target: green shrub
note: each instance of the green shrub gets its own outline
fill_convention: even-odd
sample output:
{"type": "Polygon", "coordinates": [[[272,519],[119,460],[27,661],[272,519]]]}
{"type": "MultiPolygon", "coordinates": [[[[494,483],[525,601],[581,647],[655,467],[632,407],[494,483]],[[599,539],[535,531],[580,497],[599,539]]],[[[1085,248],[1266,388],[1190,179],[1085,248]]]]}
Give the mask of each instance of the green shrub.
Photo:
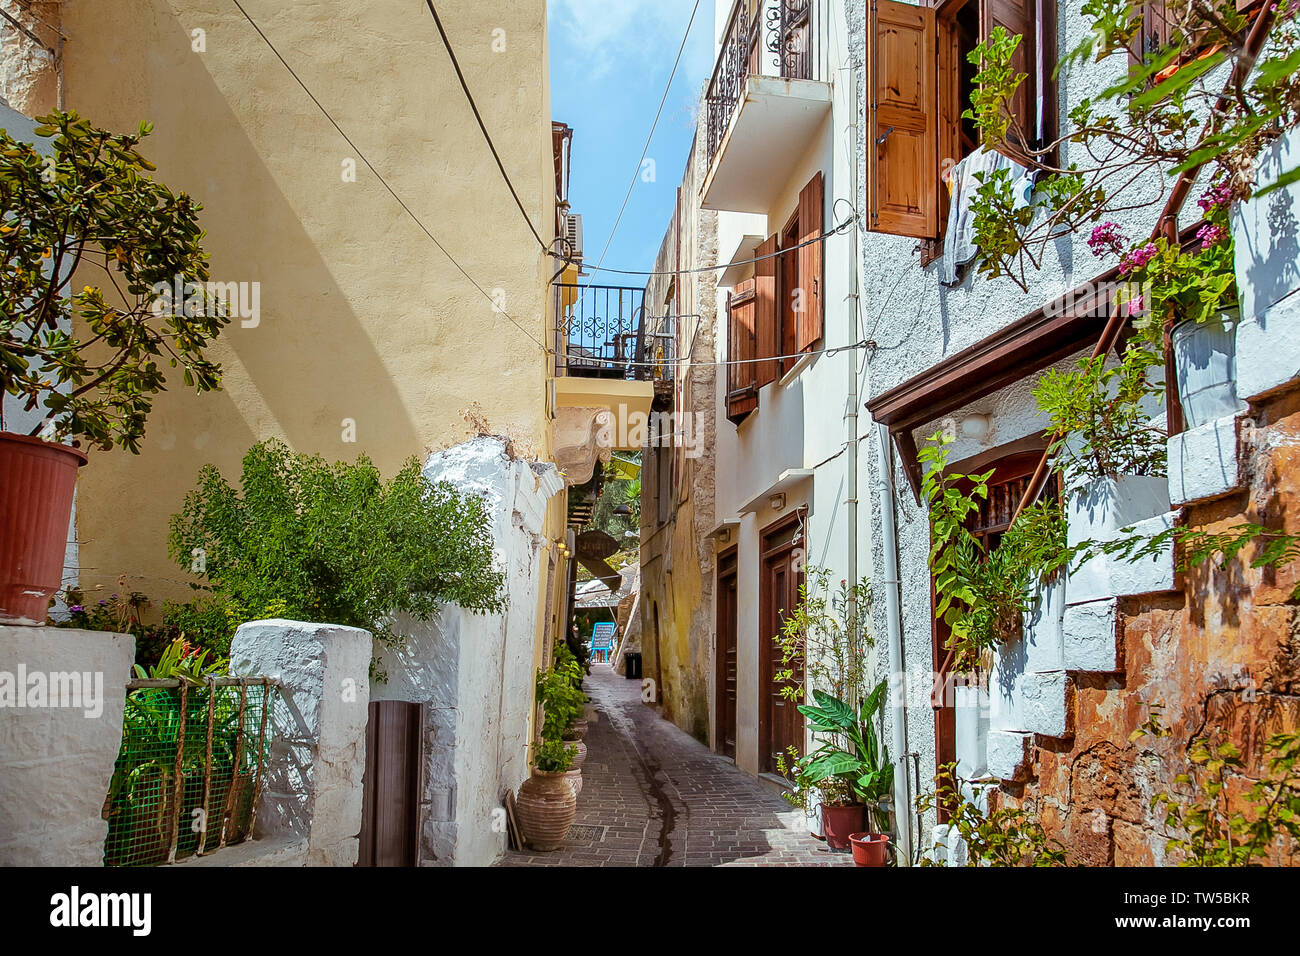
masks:
{"type": "Polygon", "coordinates": [[[201,469],[197,490],[187,495],[182,511],[170,520],[169,553],[184,568],[203,574],[219,599],[242,615],[244,609],[274,607],[289,618],[362,627],[389,643],[401,642],[391,629],[391,616],[404,611],[418,620],[430,620],[446,602],[480,613],[502,609],[502,575],[494,567],[488,514],[482,499],[460,493],[448,483],[433,484],[423,477],[416,458],[409,459],[395,477],[386,482],[364,454],[354,463],[331,463],[318,456],[297,455],[276,440],[253,445],[243,461],[240,489],[234,488],[212,464],[201,469]]]}

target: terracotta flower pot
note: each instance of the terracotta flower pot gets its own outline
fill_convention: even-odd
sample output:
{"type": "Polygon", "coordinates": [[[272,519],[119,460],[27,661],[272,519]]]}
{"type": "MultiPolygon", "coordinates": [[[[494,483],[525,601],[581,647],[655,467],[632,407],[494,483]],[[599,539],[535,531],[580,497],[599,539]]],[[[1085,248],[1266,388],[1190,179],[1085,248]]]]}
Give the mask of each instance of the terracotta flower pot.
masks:
{"type": "Polygon", "coordinates": [[[855,832],[849,835],[855,866],[863,866],[882,867],[887,865],[889,838],[886,834],[860,833],[855,832]]]}
{"type": "Polygon", "coordinates": [[[0,432],[0,624],[44,625],[51,596],[61,587],[69,524],[78,468],[87,462],[85,454],[74,448],[8,432],[0,432]]]}
{"type": "Polygon", "coordinates": [[[566,741],[579,740],[585,739],[589,729],[589,722],[584,718],[579,718],[566,730],[562,736],[566,741]]]}
{"type": "Polygon", "coordinates": [[[863,831],[866,825],[866,808],[862,805],[852,805],[836,806],[823,804],[821,808],[823,827],[827,844],[832,848],[842,850],[850,848],[850,834],[863,831]]]}
{"type": "Polygon", "coordinates": [[[572,760],[571,769],[575,771],[581,769],[588,753],[588,749],[584,741],[579,739],[565,741],[566,746],[573,746],[576,751],[572,760]]]}
{"type": "Polygon", "coordinates": [[[565,776],[573,790],[575,798],[579,796],[581,792],[583,784],[582,777],[580,769],[573,768],[565,772],[565,776]]]}
{"type": "Polygon", "coordinates": [[[532,775],[520,788],[516,801],[517,816],[525,839],[534,850],[549,851],[562,847],[576,812],[577,798],[565,772],[547,772],[535,770],[532,775]]]}

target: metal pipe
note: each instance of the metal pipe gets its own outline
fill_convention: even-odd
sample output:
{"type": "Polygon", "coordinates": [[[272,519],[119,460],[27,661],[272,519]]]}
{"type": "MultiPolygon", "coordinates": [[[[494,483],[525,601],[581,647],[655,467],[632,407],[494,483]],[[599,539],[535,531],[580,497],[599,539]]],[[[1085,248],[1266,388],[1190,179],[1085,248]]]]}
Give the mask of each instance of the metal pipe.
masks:
{"type": "MultiPolygon", "coordinates": [[[[906,667],[903,650],[901,616],[901,598],[898,562],[898,540],[895,519],[895,493],[893,479],[893,447],[887,426],[876,424],[880,457],[878,470],[881,513],[882,545],[884,560],[886,617],[889,645],[893,749],[901,760],[907,752],[906,700],[907,696],[906,667]]],[[[911,801],[910,784],[904,761],[904,773],[894,775],[895,817],[903,859],[911,860],[913,843],[910,814],[911,801]]]]}

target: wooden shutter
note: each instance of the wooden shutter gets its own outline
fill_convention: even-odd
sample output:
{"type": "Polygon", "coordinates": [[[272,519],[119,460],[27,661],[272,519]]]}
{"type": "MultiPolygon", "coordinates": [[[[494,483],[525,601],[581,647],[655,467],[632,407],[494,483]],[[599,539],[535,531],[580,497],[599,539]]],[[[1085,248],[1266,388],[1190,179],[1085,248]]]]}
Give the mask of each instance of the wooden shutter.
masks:
{"type": "Polygon", "coordinates": [[[986,41],[994,27],[1001,26],[1010,34],[1023,37],[1012,58],[1011,66],[1014,71],[1026,75],[1009,104],[1009,109],[1024,136],[1023,141],[1017,141],[1013,125],[1005,152],[1014,159],[1021,148],[1039,146],[1056,138],[1055,106],[1056,92],[1052,76],[1056,63],[1055,53],[1056,7],[1055,0],[979,0],[980,41],[986,41]]]}
{"type": "Polygon", "coordinates": [[[887,0],[873,0],[867,35],[867,187],[871,230],[925,239],[938,236],[937,79],[935,10],[887,0]]]}
{"type": "Polygon", "coordinates": [[[728,319],[727,418],[738,424],[757,407],[756,364],[750,360],[756,358],[755,315],[755,282],[751,279],[737,285],[728,296],[728,319]]]}
{"type": "Polygon", "coordinates": [[[769,360],[757,363],[755,386],[760,387],[776,380],[778,376],[778,363],[775,357],[780,354],[777,291],[778,258],[774,255],[778,249],[778,237],[773,235],[758,247],[755,256],[760,258],[755,264],[755,321],[757,358],[769,360]]]}
{"type": "Polygon", "coordinates": [[[802,311],[796,311],[796,351],[809,351],[823,336],[823,242],[814,240],[820,238],[824,231],[824,187],[823,174],[819,171],[801,191],[798,206],[798,241],[805,244],[798,249],[798,287],[802,292],[802,311]]]}

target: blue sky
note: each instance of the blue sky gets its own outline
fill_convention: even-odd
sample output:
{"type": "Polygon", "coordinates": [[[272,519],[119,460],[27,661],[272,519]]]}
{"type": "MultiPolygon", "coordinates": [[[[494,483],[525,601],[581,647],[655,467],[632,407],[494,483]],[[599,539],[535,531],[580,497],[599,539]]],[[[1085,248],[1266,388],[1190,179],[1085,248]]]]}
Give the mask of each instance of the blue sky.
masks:
{"type": "MultiPolygon", "coordinates": [[[[573,212],[583,215],[585,258],[594,265],[615,221],[654,117],[695,0],[548,0],[552,118],[574,128],[570,196],[573,212]]],[[[640,175],[603,264],[632,269],[650,269],[673,211],[676,192],[694,134],[698,98],[712,71],[714,0],[701,0],[689,39],[646,158],[654,160],[655,182],[644,182],[640,175]]],[[[599,284],[643,285],[641,278],[602,273],[593,280],[599,284]]]]}

